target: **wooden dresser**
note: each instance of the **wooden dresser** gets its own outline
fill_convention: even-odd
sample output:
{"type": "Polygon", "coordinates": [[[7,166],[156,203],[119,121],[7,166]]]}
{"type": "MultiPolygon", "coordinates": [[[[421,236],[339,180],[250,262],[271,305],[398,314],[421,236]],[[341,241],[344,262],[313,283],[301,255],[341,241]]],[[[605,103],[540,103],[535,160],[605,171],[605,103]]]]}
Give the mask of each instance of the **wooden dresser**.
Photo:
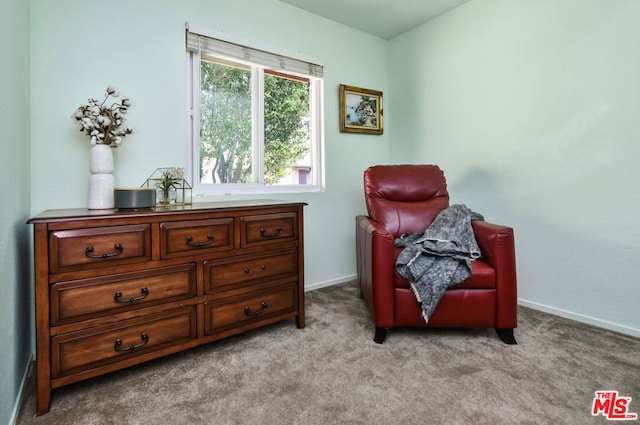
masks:
{"type": "Polygon", "coordinates": [[[157,208],[141,211],[93,210],[48,210],[30,220],[34,226],[37,392],[37,415],[48,413],[52,389],[124,368],[285,319],[295,317],[298,328],[304,328],[303,203],[262,202],[221,202],[157,208]]]}

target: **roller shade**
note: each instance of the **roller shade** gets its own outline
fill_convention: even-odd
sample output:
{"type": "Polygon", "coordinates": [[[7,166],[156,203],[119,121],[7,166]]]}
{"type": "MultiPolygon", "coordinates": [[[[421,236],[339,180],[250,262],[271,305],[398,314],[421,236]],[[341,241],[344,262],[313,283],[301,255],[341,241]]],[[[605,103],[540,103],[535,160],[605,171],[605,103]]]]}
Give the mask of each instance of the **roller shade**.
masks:
{"type": "Polygon", "coordinates": [[[253,64],[262,66],[268,69],[277,70],[300,74],[308,76],[321,78],[323,75],[323,66],[307,62],[302,60],[280,55],[265,51],[194,33],[186,30],[186,47],[187,51],[243,62],[248,62],[253,64]]]}

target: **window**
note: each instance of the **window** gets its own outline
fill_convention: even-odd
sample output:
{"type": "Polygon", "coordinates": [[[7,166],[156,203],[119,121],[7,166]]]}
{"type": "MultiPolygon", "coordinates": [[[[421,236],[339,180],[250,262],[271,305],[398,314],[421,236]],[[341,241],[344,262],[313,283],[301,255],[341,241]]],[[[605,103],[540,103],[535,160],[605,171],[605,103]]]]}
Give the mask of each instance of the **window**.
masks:
{"type": "Polygon", "coordinates": [[[187,49],[189,53],[191,108],[191,173],[194,194],[294,192],[321,190],[323,186],[322,141],[322,67],[315,64],[236,44],[187,31],[187,49]]]}

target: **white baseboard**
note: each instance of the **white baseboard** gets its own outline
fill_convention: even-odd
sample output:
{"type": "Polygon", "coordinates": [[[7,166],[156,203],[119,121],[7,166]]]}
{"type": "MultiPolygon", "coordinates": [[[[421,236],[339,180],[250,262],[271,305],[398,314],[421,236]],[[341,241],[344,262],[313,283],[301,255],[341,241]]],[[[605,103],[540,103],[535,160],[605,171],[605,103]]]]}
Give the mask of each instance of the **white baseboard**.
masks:
{"type": "MultiPolygon", "coordinates": [[[[562,309],[523,299],[518,299],[518,304],[527,307],[544,312],[569,319],[599,327],[634,337],[640,337],[640,329],[635,328],[615,323],[562,309]]],[[[307,292],[326,287],[340,284],[355,280],[358,277],[354,274],[326,281],[309,284],[305,284],[305,292],[307,292]]]]}
{"type": "Polygon", "coordinates": [[[615,323],[585,315],[534,302],[522,299],[518,299],[518,303],[523,306],[555,315],[595,326],[631,336],[636,337],[640,337],[640,329],[635,328],[615,323]]]}
{"type": "Polygon", "coordinates": [[[331,286],[348,282],[356,279],[356,274],[350,275],[326,281],[309,284],[305,284],[305,292],[311,291],[325,287],[331,286]]]}
{"type": "Polygon", "coordinates": [[[15,425],[18,418],[19,411],[24,395],[25,388],[28,376],[34,360],[34,355],[32,354],[29,359],[27,363],[19,389],[18,393],[18,397],[16,399],[10,419],[8,424],[15,425]]]}

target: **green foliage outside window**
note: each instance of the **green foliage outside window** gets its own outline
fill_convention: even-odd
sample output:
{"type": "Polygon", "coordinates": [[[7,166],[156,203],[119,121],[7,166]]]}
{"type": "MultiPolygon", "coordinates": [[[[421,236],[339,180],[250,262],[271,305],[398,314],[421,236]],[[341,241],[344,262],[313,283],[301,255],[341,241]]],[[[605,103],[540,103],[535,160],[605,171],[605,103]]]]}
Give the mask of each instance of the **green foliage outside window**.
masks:
{"type": "MultiPolygon", "coordinates": [[[[210,172],[214,183],[254,183],[253,170],[252,119],[251,98],[251,70],[208,62],[203,60],[201,66],[200,168],[201,172],[201,181],[206,181],[209,176],[203,175],[210,172]]],[[[293,166],[309,152],[310,146],[309,111],[309,86],[307,82],[265,74],[264,79],[264,178],[265,184],[276,184],[293,169],[293,166]]]]}

